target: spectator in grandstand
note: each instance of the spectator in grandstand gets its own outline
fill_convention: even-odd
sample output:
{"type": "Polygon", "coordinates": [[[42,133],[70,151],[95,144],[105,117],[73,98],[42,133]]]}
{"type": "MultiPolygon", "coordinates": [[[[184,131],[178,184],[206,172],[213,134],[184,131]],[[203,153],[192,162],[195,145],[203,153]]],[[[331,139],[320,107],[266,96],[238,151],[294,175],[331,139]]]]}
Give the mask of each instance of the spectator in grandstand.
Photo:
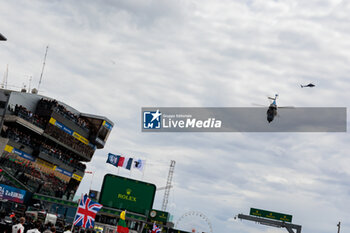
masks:
{"type": "Polygon", "coordinates": [[[14,115],[18,116],[32,123],[41,128],[44,128],[47,122],[44,117],[38,116],[38,115],[33,113],[23,106],[21,105],[17,105],[16,103],[15,107],[9,105],[8,108],[8,110],[14,113],[14,115]]]}
{"type": "Polygon", "coordinates": [[[24,228],[23,224],[25,223],[25,218],[23,217],[21,217],[18,224],[14,225],[13,225],[12,229],[12,233],[24,233],[24,228]]]}
{"type": "Polygon", "coordinates": [[[68,134],[62,133],[62,130],[54,126],[49,124],[46,129],[45,132],[51,136],[55,138],[76,150],[90,157],[92,156],[95,150],[95,149],[90,146],[83,143],[78,140],[72,136],[68,134]]]}

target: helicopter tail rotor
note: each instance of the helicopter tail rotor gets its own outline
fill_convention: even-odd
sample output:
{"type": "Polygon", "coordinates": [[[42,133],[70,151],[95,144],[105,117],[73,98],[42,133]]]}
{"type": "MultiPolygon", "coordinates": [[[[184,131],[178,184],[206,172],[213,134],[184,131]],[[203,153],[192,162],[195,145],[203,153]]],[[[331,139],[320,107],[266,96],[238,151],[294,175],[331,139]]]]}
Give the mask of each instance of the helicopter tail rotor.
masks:
{"type": "Polygon", "coordinates": [[[279,95],[277,94],[276,93],[274,99],[273,97],[269,97],[268,95],[268,99],[272,100],[276,100],[279,95]]]}

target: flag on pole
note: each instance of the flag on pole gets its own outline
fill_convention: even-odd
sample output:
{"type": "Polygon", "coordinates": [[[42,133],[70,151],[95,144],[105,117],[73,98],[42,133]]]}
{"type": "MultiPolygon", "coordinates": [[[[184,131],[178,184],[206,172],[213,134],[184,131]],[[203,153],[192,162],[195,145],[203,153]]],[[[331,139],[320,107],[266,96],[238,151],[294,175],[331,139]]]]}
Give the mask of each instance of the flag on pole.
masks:
{"type": "Polygon", "coordinates": [[[135,168],[141,171],[143,171],[144,167],[146,161],[145,160],[137,159],[139,160],[134,160],[133,168],[135,168]]]}
{"type": "Polygon", "coordinates": [[[107,160],[106,162],[111,164],[117,167],[118,167],[118,163],[121,156],[112,154],[113,153],[109,153],[108,156],[107,160]]]}
{"type": "Polygon", "coordinates": [[[122,166],[124,168],[130,170],[132,166],[132,164],[133,158],[125,158],[124,162],[122,166]]]}
{"type": "Polygon", "coordinates": [[[119,155],[115,155],[111,153],[109,153],[108,156],[106,163],[109,163],[117,167],[122,167],[129,170],[132,168],[133,162],[133,158],[124,157],[119,155]]]}
{"type": "Polygon", "coordinates": [[[118,158],[117,165],[117,167],[123,167],[124,161],[125,161],[125,157],[120,156],[122,157],[118,158]]]}
{"type": "Polygon", "coordinates": [[[152,233],[160,233],[161,231],[161,230],[155,223],[154,221],[153,226],[152,233]]]}
{"type": "Polygon", "coordinates": [[[125,218],[126,212],[125,210],[121,212],[119,222],[118,220],[117,228],[117,232],[120,233],[129,233],[129,230],[127,226],[126,225],[125,218]]]}
{"type": "Polygon", "coordinates": [[[77,226],[81,226],[84,228],[93,228],[96,214],[103,206],[100,204],[91,200],[87,195],[82,196],[82,197],[79,202],[79,203],[73,224],[73,225],[77,226]]]}

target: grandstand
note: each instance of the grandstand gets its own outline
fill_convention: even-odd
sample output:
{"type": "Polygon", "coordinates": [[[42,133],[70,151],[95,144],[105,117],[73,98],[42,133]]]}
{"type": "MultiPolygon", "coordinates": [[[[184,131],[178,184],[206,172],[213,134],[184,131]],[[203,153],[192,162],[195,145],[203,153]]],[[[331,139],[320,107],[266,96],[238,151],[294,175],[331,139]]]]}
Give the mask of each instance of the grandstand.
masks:
{"type": "Polygon", "coordinates": [[[83,177],[86,166],[85,163],[91,161],[95,151],[104,147],[114,123],[105,117],[80,112],[68,105],[55,99],[34,93],[27,93],[24,89],[20,92],[4,89],[0,89],[0,126],[1,130],[0,143],[0,184],[24,190],[32,195],[43,195],[69,201],[72,200],[83,177]]]}

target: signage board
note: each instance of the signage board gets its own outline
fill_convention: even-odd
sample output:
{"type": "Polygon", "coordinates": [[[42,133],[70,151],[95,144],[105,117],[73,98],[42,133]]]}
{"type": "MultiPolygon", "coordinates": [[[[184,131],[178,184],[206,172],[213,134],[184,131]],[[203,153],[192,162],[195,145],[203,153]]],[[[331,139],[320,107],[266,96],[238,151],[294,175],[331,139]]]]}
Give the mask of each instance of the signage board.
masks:
{"type": "Polygon", "coordinates": [[[250,210],[250,215],[271,219],[287,222],[292,222],[292,215],[288,215],[286,214],[280,213],[264,210],[252,208],[250,210]]]}
{"type": "Polygon", "coordinates": [[[159,210],[155,210],[153,209],[149,214],[149,216],[152,221],[156,221],[162,223],[164,225],[168,222],[169,218],[169,216],[170,216],[168,212],[161,211],[159,210]]]}
{"type": "Polygon", "coordinates": [[[19,203],[23,203],[25,199],[26,191],[21,189],[20,189],[10,186],[2,184],[0,184],[0,199],[3,199],[19,203]]]}
{"type": "Polygon", "coordinates": [[[152,209],[155,194],[156,190],[156,186],[153,184],[131,179],[123,177],[110,174],[106,174],[104,178],[100,194],[99,203],[105,206],[122,210],[125,210],[141,214],[148,216],[149,213],[152,209]]]}

